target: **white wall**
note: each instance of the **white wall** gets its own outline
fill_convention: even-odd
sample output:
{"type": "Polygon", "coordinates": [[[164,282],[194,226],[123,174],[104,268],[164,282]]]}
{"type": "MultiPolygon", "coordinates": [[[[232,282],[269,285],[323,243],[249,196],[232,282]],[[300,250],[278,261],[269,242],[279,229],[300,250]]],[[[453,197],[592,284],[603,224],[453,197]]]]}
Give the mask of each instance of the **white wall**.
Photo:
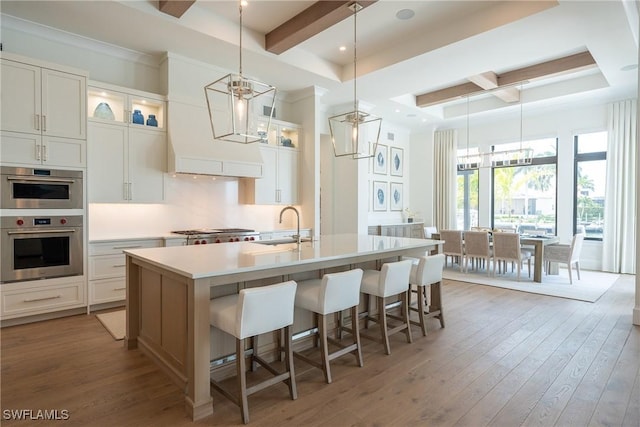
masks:
{"type": "MultiPolygon", "coordinates": [[[[585,105],[566,109],[548,110],[525,114],[522,126],[523,140],[532,140],[549,137],[558,138],[557,220],[559,237],[562,242],[569,242],[573,232],[573,181],[574,165],[573,148],[574,134],[606,130],[607,114],[606,105],[585,105]]],[[[411,181],[415,183],[424,183],[425,190],[413,191],[412,200],[416,206],[424,206],[425,210],[429,208],[433,199],[433,138],[421,134],[412,136],[411,141],[414,167],[411,168],[411,181]]],[[[470,118],[470,147],[479,147],[481,151],[488,151],[492,145],[517,141],[520,137],[520,115],[516,114],[512,117],[488,123],[481,118],[470,118]]],[[[479,195],[480,199],[479,225],[489,226],[491,222],[490,200],[491,194],[489,169],[481,169],[479,195]]],[[[583,248],[581,260],[583,267],[589,269],[601,269],[601,242],[586,242],[583,248]]],[[[458,129],[463,141],[458,141],[458,147],[466,147],[466,126],[458,129]]],[[[433,219],[427,216],[424,220],[427,224],[433,219]]]]}

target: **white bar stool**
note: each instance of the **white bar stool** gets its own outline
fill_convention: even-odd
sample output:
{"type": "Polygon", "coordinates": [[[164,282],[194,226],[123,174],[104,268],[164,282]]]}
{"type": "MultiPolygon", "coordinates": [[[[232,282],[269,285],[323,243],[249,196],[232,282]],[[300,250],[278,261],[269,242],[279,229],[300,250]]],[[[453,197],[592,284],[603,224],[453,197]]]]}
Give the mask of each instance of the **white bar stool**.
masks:
{"type": "Polygon", "coordinates": [[[363,363],[359,331],[358,307],[360,300],[360,286],[363,275],[362,269],[354,269],[349,271],[324,274],[322,279],[315,279],[299,281],[295,299],[295,306],[313,312],[320,340],[321,364],[298,352],[294,352],[294,356],[299,358],[310,364],[323,370],[324,376],[327,383],[332,383],[330,367],[330,361],[345,354],[353,353],[359,366],[363,367],[363,363]],[[328,337],[327,322],[328,314],[339,313],[339,332],[346,330],[352,334],[353,341],[351,345],[345,346],[339,342],[328,337]],[[351,329],[345,328],[342,324],[342,310],[351,309],[351,329]],[[329,343],[341,348],[335,352],[329,353],[329,343]]]}
{"type": "Polygon", "coordinates": [[[409,310],[418,312],[419,322],[411,321],[412,324],[420,326],[424,337],[427,334],[426,325],[426,318],[437,317],[440,321],[441,327],[444,327],[444,317],[442,303],[441,285],[443,274],[443,270],[446,258],[444,254],[437,254],[432,256],[425,256],[415,259],[411,268],[410,279],[410,288],[409,301],[411,301],[411,293],[417,293],[417,309],[409,304],[409,310]],[[426,309],[426,302],[428,301],[427,288],[431,288],[431,304],[426,309]]]}
{"type": "Polygon", "coordinates": [[[238,395],[234,395],[224,389],[215,381],[211,379],[212,386],[222,394],[240,407],[244,424],[249,423],[248,396],[276,383],[283,382],[287,384],[293,401],[297,398],[297,393],[291,345],[291,331],[290,327],[293,323],[296,286],[295,280],[272,285],[240,290],[239,294],[230,295],[211,300],[210,305],[210,322],[212,326],[230,334],[236,338],[236,361],[238,388],[238,395]],[[256,354],[258,350],[255,338],[260,334],[274,331],[284,329],[285,339],[285,359],[286,371],[282,373],[277,371],[267,362],[256,354]],[[251,345],[253,351],[250,356],[252,370],[256,361],[275,376],[247,388],[245,352],[244,343],[245,338],[252,338],[251,345]]]}
{"type": "MultiPolygon", "coordinates": [[[[380,271],[374,270],[365,270],[361,285],[361,292],[367,296],[367,307],[369,310],[369,296],[374,295],[377,299],[378,313],[377,317],[372,316],[370,310],[365,319],[365,322],[374,321],[379,324],[381,333],[381,342],[383,343],[387,356],[391,353],[389,341],[389,336],[404,330],[409,344],[412,340],[408,310],[408,294],[410,273],[412,264],[412,260],[404,260],[402,261],[393,262],[383,264],[380,271]],[[385,298],[396,295],[401,295],[401,307],[402,315],[399,319],[403,323],[388,330],[385,298]]],[[[377,338],[362,333],[361,336],[371,339],[377,340],[377,338]]]]}

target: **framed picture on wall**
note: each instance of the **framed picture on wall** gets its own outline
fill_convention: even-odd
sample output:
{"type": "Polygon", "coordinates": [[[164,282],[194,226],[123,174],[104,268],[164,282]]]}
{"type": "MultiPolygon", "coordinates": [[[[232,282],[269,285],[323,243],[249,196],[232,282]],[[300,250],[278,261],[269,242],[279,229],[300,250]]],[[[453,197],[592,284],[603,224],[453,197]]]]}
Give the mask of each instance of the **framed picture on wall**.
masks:
{"type": "Polygon", "coordinates": [[[398,183],[392,182],[390,185],[390,196],[389,194],[390,202],[390,211],[401,211],[403,206],[403,183],[398,183]]]}
{"type": "Polygon", "coordinates": [[[388,201],[388,190],[387,192],[388,183],[381,181],[373,181],[373,192],[372,196],[373,204],[373,211],[387,211],[388,201]]]}
{"type": "Polygon", "coordinates": [[[387,175],[387,162],[388,148],[386,145],[378,144],[375,151],[373,159],[373,172],[376,174],[380,174],[387,175]]]}
{"type": "Polygon", "coordinates": [[[403,176],[403,149],[396,147],[391,147],[391,153],[390,160],[391,170],[390,174],[393,176],[403,176]]]}

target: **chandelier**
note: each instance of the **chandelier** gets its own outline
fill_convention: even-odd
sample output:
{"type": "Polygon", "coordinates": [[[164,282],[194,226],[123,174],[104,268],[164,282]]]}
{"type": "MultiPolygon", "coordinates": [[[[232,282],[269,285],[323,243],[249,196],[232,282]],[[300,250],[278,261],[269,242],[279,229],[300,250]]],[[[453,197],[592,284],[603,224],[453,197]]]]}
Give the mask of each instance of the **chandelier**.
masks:
{"type": "Polygon", "coordinates": [[[262,137],[258,132],[258,111],[262,111],[269,113],[263,117],[267,119],[267,129],[269,129],[274,110],[276,87],[258,81],[246,78],[243,74],[242,63],[242,32],[243,26],[242,19],[243,5],[239,1],[240,32],[239,43],[239,74],[229,74],[209,84],[204,87],[211,125],[214,139],[246,144],[260,141],[262,137]]]}
{"type": "Polygon", "coordinates": [[[368,158],[373,157],[378,143],[382,119],[359,109],[357,97],[357,52],[356,48],[357,22],[357,12],[363,8],[359,3],[355,2],[348,7],[353,11],[354,19],[354,56],[353,60],[354,78],[354,92],[353,111],[342,114],[329,117],[329,121],[330,135],[336,157],[350,156],[355,159],[368,158]]]}

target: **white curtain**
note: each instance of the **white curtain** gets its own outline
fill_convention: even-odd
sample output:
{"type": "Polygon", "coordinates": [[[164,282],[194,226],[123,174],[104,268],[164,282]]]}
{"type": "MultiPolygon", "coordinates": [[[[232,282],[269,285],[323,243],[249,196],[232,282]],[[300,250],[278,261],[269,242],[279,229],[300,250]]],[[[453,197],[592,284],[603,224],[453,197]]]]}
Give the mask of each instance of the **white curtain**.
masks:
{"type": "Polygon", "coordinates": [[[608,105],[608,127],[607,172],[605,192],[603,251],[603,270],[619,273],[635,274],[636,199],[637,195],[636,168],[637,133],[637,100],[626,100],[608,105]]]}
{"type": "Polygon", "coordinates": [[[454,130],[447,130],[445,131],[436,131],[434,137],[434,176],[435,202],[434,213],[435,225],[438,230],[451,229],[456,229],[456,196],[457,184],[456,161],[457,148],[456,139],[456,134],[454,130]]]}

